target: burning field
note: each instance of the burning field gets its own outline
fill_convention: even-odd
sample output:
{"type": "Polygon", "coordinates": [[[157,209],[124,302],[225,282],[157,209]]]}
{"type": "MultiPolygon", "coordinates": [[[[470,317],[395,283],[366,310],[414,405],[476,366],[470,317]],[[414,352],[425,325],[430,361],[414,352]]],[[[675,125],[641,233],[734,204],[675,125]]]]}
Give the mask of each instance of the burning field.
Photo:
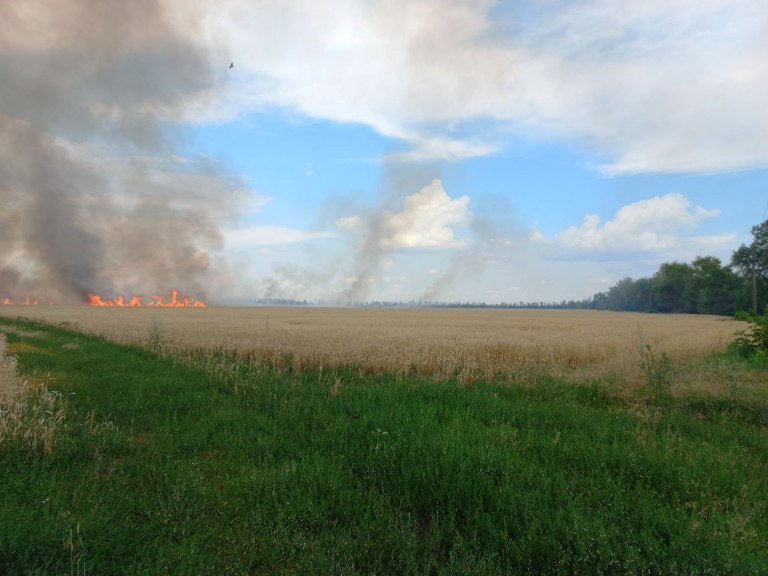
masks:
{"type": "MultiPolygon", "coordinates": [[[[205,302],[188,296],[180,297],[178,290],[171,290],[169,299],[159,294],[152,294],[150,298],[144,298],[138,295],[134,295],[129,298],[119,295],[111,299],[106,298],[98,294],[88,294],[86,303],[88,306],[101,307],[172,307],[176,308],[185,307],[193,307],[200,308],[208,306],[205,302]]],[[[0,300],[1,305],[10,306],[18,305],[25,306],[35,306],[41,304],[40,300],[36,298],[25,297],[23,300],[15,301],[9,297],[5,297],[0,300]]],[[[53,305],[57,303],[50,301],[46,304],[53,305]]]]}
{"type": "Polygon", "coordinates": [[[143,300],[141,296],[135,295],[128,299],[120,295],[111,300],[102,298],[99,294],[88,294],[88,306],[107,307],[113,306],[118,307],[206,307],[205,302],[186,296],[179,299],[179,292],[172,289],[170,298],[166,300],[163,296],[154,293],[149,300],[143,300]]]}
{"type": "Polygon", "coordinates": [[[145,0],[94,7],[92,2],[80,0],[64,2],[2,3],[0,13],[0,183],[0,304],[82,304],[123,306],[202,306],[206,294],[216,291],[217,280],[227,275],[224,263],[216,259],[223,246],[222,224],[231,221],[250,192],[240,178],[221,168],[213,159],[180,155],[179,119],[188,100],[203,98],[220,83],[206,50],[196,44],[195,35],[179,28],[160,3],[145,0]],[[165,296],[171,286],[179,291],[165,296]]]}

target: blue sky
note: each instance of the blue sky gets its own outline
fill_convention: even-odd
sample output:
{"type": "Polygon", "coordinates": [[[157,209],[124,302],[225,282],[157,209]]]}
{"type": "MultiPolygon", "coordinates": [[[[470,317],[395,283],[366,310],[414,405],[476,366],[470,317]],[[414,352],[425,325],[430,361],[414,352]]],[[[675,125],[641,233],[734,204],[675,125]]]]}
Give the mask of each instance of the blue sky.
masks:
{"type": "MultiPolygon", "coordinates": [[[[134,99],[104,90],[83,90],[85,104],[77,110],[91,122],[89,130],[75,130],[42,114],[5,107],[0,113],[37,123],[81,164],[100,158],[99,169],[124,206],[145,206],[149,197],[206,221],[205,234],[183,230],[194,256],[195,288],[214,301],[234,303],[262,297],[340,300],[394,300],[553,301],[586,298],[623,278],[651,275],[662,262],[713,254],[726,262],[738,244],[750,241],[750,228],[768,215],[768,6],[749,0],[651,0],[629,3],[613,0],[533,0],[529,2],[474,0],[195,1],[167,0],[161,3],[162,31],[193,48],[209,69],[204,81],[169,83],[173,90],[138,89],[134,99]],[[97,123],[138,118],[148,110],[173,137],[160,149],[140,143],[135,126],[113,139],[97,123]],[[148,193],[132,193],[139,163],[148,193]],[[194,192],[185,200],[179,182],[194,192]]],[[[141,86],[142,78],[126,79],[138,58],[156,58],[170,77],[187,69],[173,64],[179,49],[142,22],[140,10],[123,58],[90,76],[83,71],[83,85],[112,73],[110,82],[141,86]]],[[[45,54],[72,41],[54,17],[31,19],[29,9],[16,11],[17,23],[6,35],[17,53],[45,54]]],[[[128,292],[159,284],[156,272],[131,273],[123,260],[110,268],[111,290],[128,292]]],[[[137,227],[138,210],[127,225],[137,227]]],[[[183,280],[182,272],[163,276],[183,280]]]]}
{"type": "Polygon", "coordinates": [[[209,121],[195,123],[188,152],[212,155],[241,176],[264,204],[240,220],[230,247],[249,282],[274,296],[324,298],[345,295],[363,299],[552,300],[587,297],[626,276],[650,275],[663,261],[689,261],[697,255],[715,255],[726,261],[741,242],[749,242],[749,229],[766,217],[768,194],[764,99],[768,94],[768,9],[757,3],[732,1],[649,1],[630,6],[617,1],[551,2],[512,3],[456,0],[452,2],[328,2],[320,9],[299,0],[259,9],[238,1],[210,19],[235,63],[209,121]]]}
{"type": "MultiPolygon", "coordinates": [[[[264,205],[241,221],[242,228],[282,227],[285,243],[277,237],[245,244],[236,251],[249,253],[249,266],[258,261],[267,265],[266,276],[285,280],[285,292],[275,291],[276,296],[332,298],[345,279],[340,278],[319,290],[281,278],[280,268],[288,264],[316,279],[313,264],[318,258],[343,259],[349,240],[335,223],[347,206],[396,211],[405,197],[415,194],[438,178],[449,198],[470,197],[469,217],[454,228],[457,238],[472,239],[469,220],[473,218],[492,224],[505,239],[526,244],[538,233],[549,243],[569,228],[581,226],[588,213],[598,215],[603,223],[614,219],[619,209],[644,201],[661,203],[670,194],[681,194],[691,205],[678,217],[702,207],[708,214],[692,223],[676,222],[674,217],[658,231],[675,237],[671,246],[648,250],[608,239],[603,247],[572,253],[566,246],[525,248],[524,263],[504,262],[502,254],[519,248],[490,245],[491,257],[498,251],[500,261],[466,268],[471,279],[457,280],[440,298],[494,301],[582,298],[606,288],[625,276],[650,275],[663,261],[689,261],[697,255],[714,254],[726,262],[739,243],[749,241],[749,228],[766,216],[766,172],[759,169],[704,173],[674,173],[606,174],[595,168],[593,152],[571,141],[542,141],[511,134],[495,153],[456,161],[434,161],[391,166],[382,156],[403,146],[365,126],[304,118],[298,119],[272,112],[252,115],[243,125],[237,122],[197,127],[193,151],[216,157],[234,172],[243,175],[254,193],[264,198],[264,205]],[[384,181],[389,171],[409,173],[405,186],[392,192],[384,181]],[[567,269],[562,275],[542,272],[551,267],[567,269]],[[712,243],[697,244],[695,239],[712,236],[712,243]],[[515,283],[515,290],[509,290],[506,282],[515,283]],[[299,230],[309,236],[303,242],[299,230]],[[589,275],[577,273],[583,267],[589,275]]],[[[366,298],[421,298],[431,278],[419,273],[419,268],[446,270],[457,253],[474,252],[475,246],[400,247],[387,253],[388,261],[372,284],[389,277],[389,284],[402,286],[388,291],[371,286],[366,298]],[[402,263],[408,282],[398,282],[390,267],[402,263]]]]}

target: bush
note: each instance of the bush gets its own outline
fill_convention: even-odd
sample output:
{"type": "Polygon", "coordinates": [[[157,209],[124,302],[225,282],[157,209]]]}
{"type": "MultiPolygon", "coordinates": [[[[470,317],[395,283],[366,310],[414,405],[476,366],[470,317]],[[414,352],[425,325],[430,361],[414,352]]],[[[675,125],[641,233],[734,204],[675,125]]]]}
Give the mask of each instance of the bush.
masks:
{"type": "Polygon", "coordinates": [[[743,357],[747,358],[759,355],[763,356],[768,355],[768,308],[763,315],[751,316],[745,320],[750,324],[745,330],[738,331],[734,339],[729,347],[743,357]]]}
{"type": "Polygon", "coordinates": [[[735,312],[734,317],[735,320],[746,321],[750,321],[753,317],[753,316],[750,311],[743,310],[739,310],[735,312]]]}

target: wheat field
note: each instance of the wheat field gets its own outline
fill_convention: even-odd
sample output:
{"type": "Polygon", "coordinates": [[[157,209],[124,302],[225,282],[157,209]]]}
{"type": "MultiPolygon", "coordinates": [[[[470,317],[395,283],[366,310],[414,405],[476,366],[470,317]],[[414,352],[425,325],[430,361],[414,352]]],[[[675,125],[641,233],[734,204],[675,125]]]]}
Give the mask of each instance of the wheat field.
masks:
{"type": "Polygon", "coordinates": [[[199,309],[105,308],[81,306],[2,306],[0,314],[29,318],[66,326],[122,343],[146,345],[152,342],[171,355],[197,355],[222,352],[296,371],[353,368],[369,373],[417,374],[438,379],[458,378],[465,381],[535,372],[586,378],[615,374],[629,382],[642,378],[639,360],[642,350],[649,345],[660,354],[667,354],[674,365],[687,365],[725,347],[736,331],[744,328],[746,324],[728,318],[698,315],[658,315],[595,311],[452,309],[382,309],[290,307],[207,308],[199,309]]]}

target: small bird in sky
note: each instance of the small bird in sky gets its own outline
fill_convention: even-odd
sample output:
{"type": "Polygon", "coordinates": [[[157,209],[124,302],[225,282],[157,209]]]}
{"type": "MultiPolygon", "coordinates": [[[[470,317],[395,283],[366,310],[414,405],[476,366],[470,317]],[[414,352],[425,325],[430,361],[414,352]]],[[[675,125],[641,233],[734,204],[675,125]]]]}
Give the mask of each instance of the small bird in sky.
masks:
{"type": "Polygon", "coordinates": [[[229,69],[230,69],[234,68],[234,64],[232,61],[229,67],[229,69]]]}

